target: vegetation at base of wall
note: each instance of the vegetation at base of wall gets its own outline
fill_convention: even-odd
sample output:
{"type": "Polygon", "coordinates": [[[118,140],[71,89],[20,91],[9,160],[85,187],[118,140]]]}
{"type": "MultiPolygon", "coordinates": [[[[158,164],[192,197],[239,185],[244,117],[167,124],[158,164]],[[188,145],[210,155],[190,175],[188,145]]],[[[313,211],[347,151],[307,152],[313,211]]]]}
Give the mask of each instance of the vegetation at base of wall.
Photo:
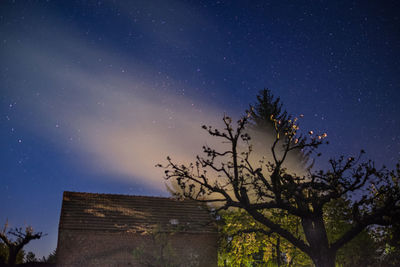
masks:
{"type": "Polygon", "coordinates": [[[135,248],[132,252],[132,256],[136,261],[144,266],[151,267],[196,267],[200,266],[199,257],[196,252],[192,253],[186,258],[182,258],[177,255],[171,243],[171,237],[177,233],[180,228],[178,228],[172,231],[165,231],[160,225],[156,225],[151,231],[145,234],[146,237],[148,237],[147,242],[135,248]]]}

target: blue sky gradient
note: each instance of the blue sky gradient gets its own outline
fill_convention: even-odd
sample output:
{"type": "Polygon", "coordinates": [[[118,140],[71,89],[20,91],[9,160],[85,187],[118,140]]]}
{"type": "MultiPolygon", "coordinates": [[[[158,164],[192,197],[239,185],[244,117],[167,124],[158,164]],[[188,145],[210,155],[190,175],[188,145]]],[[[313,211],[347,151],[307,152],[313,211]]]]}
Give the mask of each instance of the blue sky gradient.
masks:
{"type": "Polygon", "coordinates": [[[355,155],[361,148],[367,151],[366,157],[391,167],[400,159],[400,74],[400,8],[396,1],[256,1],[248,2],[234,1],[1,1],[0,6],[0,161],[1,176],[0,193],[0,224],[8,220],[11,226],[32,225],[35,229],[49,234],[41,240],[35,241],[28,247],[41,257],[55,249],[62,194],[63,190],[146,195],[166,195],[161,170],[152,167],[169,155],[181,161],[191,160],[204,143],[212,142],[200,128],[202,124],[219,125],[224,112],[238,118],[255,99],[257,91],[269,87],[275,95],[280,97],[290,114],[304,114],[300,129],[326,132],[331,145],[321,148],[324,155],[318,166],[325,166],[324,160],[341,155],[355,155]]]}

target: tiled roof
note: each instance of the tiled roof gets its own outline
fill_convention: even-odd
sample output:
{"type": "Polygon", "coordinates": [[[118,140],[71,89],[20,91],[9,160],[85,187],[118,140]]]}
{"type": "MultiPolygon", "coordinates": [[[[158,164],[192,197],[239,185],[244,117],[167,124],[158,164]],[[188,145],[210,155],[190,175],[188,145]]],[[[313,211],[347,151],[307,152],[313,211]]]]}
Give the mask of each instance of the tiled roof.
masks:
{"type": "Polygon", "coordinates": [[[109,194],[101,194],[70,192],[64,192],[59,228],[62,230],[85,230],[104,231],[137,232],[141,233],[151,231],[155,229],[166,231],[203,232],[216,232],[216,228],[213,220],[206,206],[191,200],[178,200],[171,198],[140,196],[109,194]]]}

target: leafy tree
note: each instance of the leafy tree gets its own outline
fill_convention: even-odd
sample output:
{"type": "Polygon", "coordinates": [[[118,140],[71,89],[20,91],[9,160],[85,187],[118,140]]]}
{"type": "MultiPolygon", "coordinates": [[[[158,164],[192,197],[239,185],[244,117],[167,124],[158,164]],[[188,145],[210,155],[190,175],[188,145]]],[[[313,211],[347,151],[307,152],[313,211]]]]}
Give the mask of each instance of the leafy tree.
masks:
{"type": "MultiPolygon", "coordinates": [[[[251,138],[247,131],[249,115],[242,118],[234,125],[230,117],[223,116],[224,130],[219,130],[212,127],[202,126],[210,135],[230,146],[224,150],[218,150],[207,146],[203,147],[204,156],[197,156],[196,162],[188,165],[174,163],[169,156],[165,167],[166,180],[175,180],[182,190],[179,194],[183,197],[194,199],[198,201],[219,204],[217,211],[236,208],[244,211],[271,232],[280,236],[309,256],[317,267],[334,267],[337,251],[373,224],[388,226],[400,219],[400,190],[399,185],[400,167],[391,172],[384,168],[377,170],[372,161],[361,161],[363,150],[357,159],[352,157],[329,160],[330,166],[327,170],[314,171],[310,168],[307,174],[297,174],[287,169],[287,158],[290,153],[301,151],[307,155],[324,143],[325,134],[317,135],[310,131],[308,137],[298,135],[299,127],[295,118],[284,123],[273,116],[269,117],[274,125],[274,139],[271,145],[272,159],[268,160],[264,157],[253,160],[251,138]],[[355,195],[360,196],[350,203],[350,218],[347,230],[335,238],[329,237],[324,219],[327,205],[341,198],[347,198],[355,195]],[[298,236],[289,229],[271,219],[268,212],[276,209],[299,219],[304,236],[298,236]]],[[[256,227],[247,230],[255,233],[264,232],[263,228],[256,227]]]]}
{"type": "Polygon", "coordinates": [[[392,226],[386,227],[376,227],[371,230],[373,238],[377,247],[378,247],[377,252],[378,253],[377,262],[374,266],[385,267],[391,267],[400,266],[400,234],[399,230],[400,230],[399,226],[400,222],[398,222],[392,226]]]}
{"type": "MultiPolygon", "coordinates": [[[[221,214],[225,223],[220,230],[221,239],[222,243],[219,248],[219,265],[223,266],[227,263],[239,266],[256,265],[259,259],[277,266],[310,266],[309,257],[277,235],[267,235],[250,233],[245,233],[246,229],[255,223],[249,215],[244,212],[229,211],[221,214]],[[279,253],[283,257],[278,257],[279,253]]],[[[382,229],[378,244],[375,231],[365,230],[338,251],[336,261],[339,266],[376,266],[383,264],[383,259],[389,259],[389,251],[394,251],[394,246],[387,250],[388,244],[383,242],[382,233],[387,232],[382,229]]],[[[250,134],[252,135],[254,131],[263,134],[263,146],[268,145],[268,134],[274,130],[274,124],[270,117],[274,118],[287,128],[292,117],[284,110],[279,98],[275,98],[269,90],[264,89],[258,94],[256,103],[248,109],[250,134]]],[[[325,208],[325,215],[324,219],[330,241],[337,238],[347,230],[352,216],[348,216],[351,200],[341,198],[336,201],[331,201],[325,208]]],[[[270,212],[270,218],[281,225],[285,224],[285,228],[298,229],[300,222],[281,212],[270,212]]],[[[310,168],[312,164],[307,164],[309,157],[300,151],[294,157],[294,161],[305,169],[310,168]]]]}
{"type": "MultiPolygon", "coordinates": [[[[7,258],[7,264],[12,265],[17,263],[18,256],[21,254],[22,248],[32,240],[39,239],[44,235],[40,232],[34,232],[32,227],[26,227],[25,231],[22,230],[22,228],[17,228],[7,231],[8,225],[7,222],[3,229],[0,233],[0,238],[8,249],[7,258]],[[14,236],[16,240],[13,240],[8,236],[14,236]]],[[[23,260],[23,255],[22,258],[23,260]]]]}
{"type": "MultiPolygon", "coordinates": [[[[229,227],[223,226],[220,232],[224,241],[227,235],[231,239],[228,245],[220,246],[220,259],[226,261],[239,263],[245,261],[254,265],[255,257],[260,257],[263,261],[268,262],[277,266],[298,266],[309,265],[310,261],[306,255],[285,240],[281,239],[279,235],[274,234],[266,236],[262,234],[258,233],[255,238],[251,238],[253,234],[243,233],[249,225],[255,223],[254,219],[244,212],[232,212],[222,214],[224,221],[228,221],[229,227]],[[256,242],[250,242],[251,246],[252,250],[257,251],[257,255],[248,254],[250,250],[236,250],[237,246],[241,246],[241,242],[244,237],[247,243],[251,240],[256,242]],[[237,221],[244,222],[244,224],[232,222],[233,217],[237,221]]],[[[269,90],[265,89],[260,91],[257,97],[257,102],[251,105],[247,111],[249,122],[249,133],[253,138],[253,142],[257,146],[265,149],[272,144],[270,135],[274,132],[275,128],[274,123],[270,118],[272,117],[279,121],[282,129],[289,129],[292,118],[283,107],[280,98],[275,98],[269,90]]],[[[294,231],[299,232],[299,220],[281,211],[269,211],[270,218],[280,224],[284,224],[286,228],[297,229],[294,231]]],[[[292,156],[291,160],[292,170],[294,166],[304,171],[312,165],[308,163],[310,157],[301,151],[295,151],[292,156]]],[[[280,134],[285,137],[282,130],[280,134]]]]}
{"type": "MultiPolygon", "coordinates": [[[[339,250],[337,256],[337,264],[341,266],[376,266],[381,263],[380,259],[389,258],[386,252],[383,257],[379,255],[379,251],[393,251],[383,248],[387,247],[388,243],[378,243],[374,229],[365,229],[362,233],[339,250]]],[[[273,120],[268,119],[272,116],[281,123],[281,128],[286,129],[290,126],[290,121],[293,119],[284,108],[279,98],[275,98],[269,90],[263,89],[257,96],[257,102],[249,107],[248,111],[250,128],[259,132],[266,134],[273,132],[274,128],[273,120]]],[[[328,235],[330,240],[336,239],[348,229],[349,222],[352,218],[347,214],[351,214],[350,205],[351,201],[342,197],[327,204],[325,208],[325,215],[324,219],[326,226],[328,235]]],[[[294,162],[306,170],[312,167],[313,163],[309,163],[309,156],[301,151],[294,153],[294,162]]],[[[280,213],[275,212],[271,218],[277,218],[281,221],[286,219],[286,225],[291,224],[288,216],[282,217],[280,213]]],[[[284,261],[288,265],[292,263],[296,266],[301,266],[303,262],[308,262],[305,264],[309,266],[309,262],[302,260],[298,263],[291,258],[292,261],[284,261]]],[[[278,246],[274,251],[280,251],[290,258],[290,255],[283,246],[280,250],[278,246]]],[[[276,244],[282,244],[278,236],[271,241],[276,244]]],[[[282,264],[278,260],[274,260],[278,267],[282,264]]],[[[297,250],[297,254],[305,256],[301,251],[297,250]]],[[[290,227],[298,227],[298,220],[295,224],[290,227]]],[[[380,233],[385,233],[385,230],[381,230],[380,233]]],[[[280,134],[285,135],[281,130],[280,134]]],[[[296,221],[292,220],[292,223],[296,221]]]]}
{"type": "MultiPolygon", "coordinates": [[[[221,212],[223,223],[219,231],[221,236],[219,247],[219,266],[265,266],[266,263],[272,266],[310,266],[311,264],[309,257],[277,234],[271,232],[263,225],[253,219],[247,212],[240,211],[229,211],[221,212]],[[253,232],[254,227],[261,230],[257,232],[253,232]]],[[[297,236],[302,235],[300,225],[297,218],[286,214],[282,214],[278,211],[270,211],[269,217],[287,229],[293,230],[297,236]]]]}
{"type": "MultiPolygon", "coordinates": [[[[223,223],[220,223],[219,266],[265,266],[265,264],[271,264],[271,266],[311,266],[311,260],[308,256],[278,235],[269,233],[267,228],[257,222],[249,215],[243,211],[226,211],[220,213],[223,223]],[[257,233],[252,232],[248,233],[247,229],[254,228],[257,223],[257,228],[264,229],[264,233],[259,232],[257,233]]],[[[390,242],[394,242],[392,237],[388,238],[388,228],[380,229],[375,228],[364,230],[355,238],[338,250],[336,261],[337,267],[365,266],[395,266],[396,258],[396,247],[388,245],[390,242]]],[[[346,231],[348,230],[349,221],[348,216],[350,201],[343,199],[338,199],[337,201],[329,203],[325,208],[325,223],[329,240],[336,239],[346,231]]],[[[301,226],[300,222],[296,217],[271,211],[269,217],[298,236],[305,236],[301,231],[301,226]]]]}
{"type": "MultiPolygon", "coordinates": [[[[337,253],[336,260],[337,265],[342,267],[359,266],[376,266],[378,262],[378,244],[376,243],[371,231],[367,228],[363,229],[356,237],[339,249],[337,253]]],[[[330,202],[324,207],[324,221],[329,241],[330,240],[336,240],[342,236],[346,232],[350,230],[352,217],[351,203],[350,199],[340,198],[330,202]]]]}

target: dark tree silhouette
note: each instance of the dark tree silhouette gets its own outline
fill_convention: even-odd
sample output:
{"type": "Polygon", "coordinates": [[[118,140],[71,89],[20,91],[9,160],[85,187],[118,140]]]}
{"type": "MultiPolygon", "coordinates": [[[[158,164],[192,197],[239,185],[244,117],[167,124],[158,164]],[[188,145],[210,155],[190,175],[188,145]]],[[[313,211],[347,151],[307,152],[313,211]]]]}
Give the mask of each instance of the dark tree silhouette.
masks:
{"type": "MultiPolygon", "coordinates": [[[[309,169],[306,175],[297,175],[284,167],[289,153],[309,153],[325,142],[326,134],[317,135],[310,131],[307,137],[299,136],[296,118],[284,122],[271,116],[275,138],[271,145],[272,159],[268,161],[263,157],[256,160],[251,159],[252,148],[250,135],[246,131],[249,115],[240,119],[234,127],[231,117],[223,116],[224,130],[219,130],[212,127],[202,126],[212,136],[220,139],[230,147],[222,152],[208,146],[203,147],[204,156],[197,156],[196,162],[188,165],[178,164],[167,158],[168,164],[164,166],[166,179],[176,181],[182,191],[176,192],[179,196],[193,199],[198,201],[219,204],[217,210],[232,208],[238,208],[244,210],[256,220],[268,228],[270,233],[276,233],[290,242],[309,256],[317,267],[334,267],[336,254],[339,248],[350,241],[370,225],[393,225],[400,217],[400,164],[394,172],[384,168],[377,170],[372,161],[362,161],[363,150],[357,159],[352,157],[329,160],[330,166],[328,170],[313,171],[309,169]],[[351,211],[348,230],[335,240],[329,240],[324,221],[325,205],[340,198],[358,196],[351,203],[351,211]],[[274,222],[269,215],[271,209],[285,212],[300,219],[305,238],[297,236],[289,230],[274,222]]],[[[246,231],[265,232],[265,229],[254,228],[246,231]]]]}
{"type": "Polygon", "coordinates": [[[270,119],[271,115],[276,119],[282,121],[280,126],[282,129],[290,127],[289,120],[291,120],[291,116],[287,112],[286,110],[283,110],[283,105],[281,102],[279,97],[277,98],[274,97],[270,90],[265,89],[261,90],[257,96],[257,102],[250,105],[249,110],[247,110],[249,117],[250,126],[258,128],[263,130],[267,130],[271,131],[275,128],[273,123],[270,119]]]}
{"type": "MultiPolygon", "coordinates": [[[[252,135],[255,131],[263,134],[265,140],[265,133],[274,133],[276,129],[274,121],[279,122],[279,133],[282,138],[287,138],[284,134],[285,132],[290,131],[291,123],[294,118],[283,108],[283,105],[279,97],[275,98],[269,89],[262,89],[257,96],[257,102],[250,105],[247,111],[249,124],[247,127],[252,135]]],[[[310,162],[310,151],[304,151],[297,149],[292,151],[291,155],[296,164],[305,169],[313,167],[313,162],[310,162]]],[[[264,141],[265,144],[268,145],[268,143],[264,141]]]]}
{"type": "Polygon", "coordinates": [[[7,222],[3,229],[0,233],[0,238],[4,243],[7,246],[9,254],[8,255],[8,259],[7,263],[10,265],[14,265],[16,261],[18,253],[22,250],[22,248],[32,240],[39,239],[44,236],[41,232],[34,232],[32,227],[26,227],[24,232],[22,228],[17,228],[7,231],[8,226],[7,222]],[[15,240],[14,241],[8,236],[14,236],[15,240]]]}

